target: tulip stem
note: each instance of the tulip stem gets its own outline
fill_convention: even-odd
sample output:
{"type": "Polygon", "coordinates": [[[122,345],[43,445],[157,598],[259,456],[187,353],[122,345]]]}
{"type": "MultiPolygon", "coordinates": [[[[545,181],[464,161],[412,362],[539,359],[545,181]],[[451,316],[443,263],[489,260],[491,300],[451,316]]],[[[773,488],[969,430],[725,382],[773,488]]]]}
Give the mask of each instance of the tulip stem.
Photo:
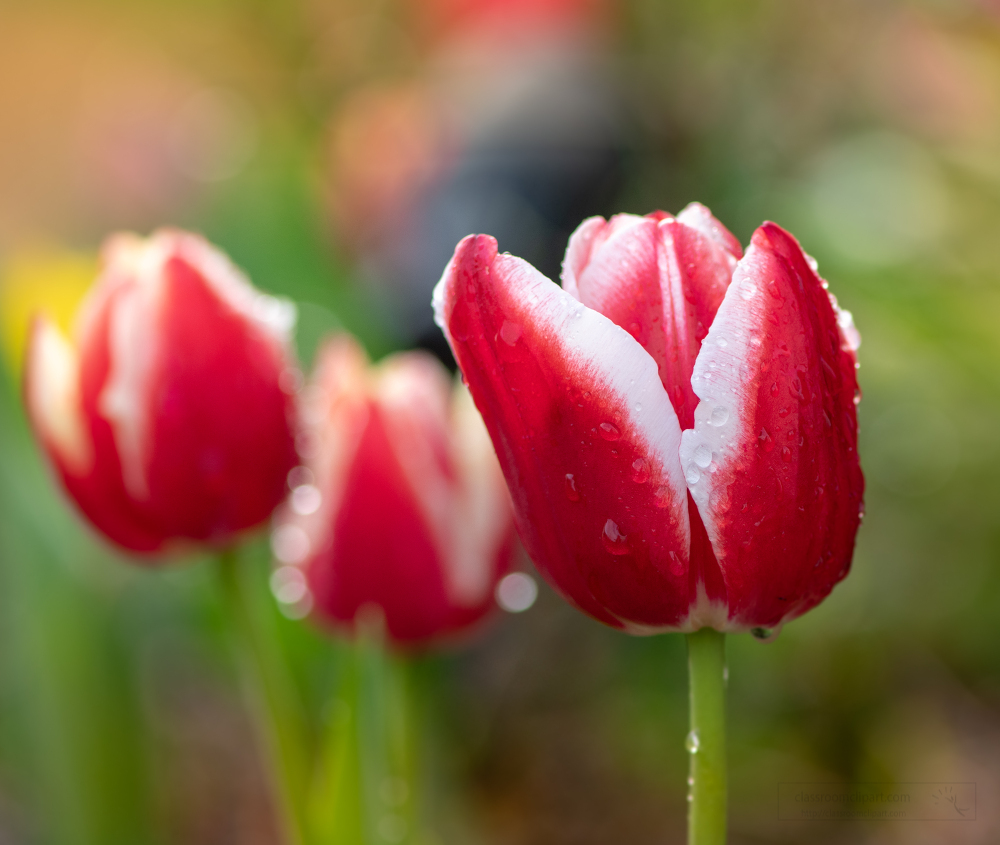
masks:
{"type": "Polygon", "coordinates": [[[690,730],[686,745],[689,752],[689,778],[688,845],[724,845],[726,839],[727,775],[725,737],[725,694],[726,678],[725,655],[725,635],[713,629],[704,628],[687,636],[689,663],[690,707],[690,730]]]}
{"type": "Polygon", "coordinates": [[[218,572],[222,595],[237,654],[242,684],[250,708],[274,793],[275,807],[284,845],[305,845],[304,806],[306,771],[305,745],[298,733],[301,723],[297,713],[290,683],[279,655],[275,653],[276,642],[265,631],[236,549],[228,549],[218,555],[218,572]]]}

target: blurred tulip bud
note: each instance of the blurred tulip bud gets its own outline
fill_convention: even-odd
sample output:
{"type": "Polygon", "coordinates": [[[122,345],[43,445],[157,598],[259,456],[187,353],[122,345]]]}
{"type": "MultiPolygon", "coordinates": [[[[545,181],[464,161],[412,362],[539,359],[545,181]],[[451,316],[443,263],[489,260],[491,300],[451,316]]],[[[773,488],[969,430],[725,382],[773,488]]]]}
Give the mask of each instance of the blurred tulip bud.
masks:
{"type": "Polygon", "coordinates": [[[771,222],[758,227],[747,251],[704,207],[694,203],[675,217],[662,213],[587,219],[569,240],[560,289],[522,259],[499,254],[493,237],[471,235],[460,243],[435,292],[435,310],[492,436],[512,493],[521,537],[541,573],[577,607],[608,624],[638,634],[675,630],[751,631],[763,639],[820,602],[848,572],[862,511],[863,480],[857,452],[855,351],[860,340],[849,312],[841,310],[795,238],[771,222]]]}
{"type": "Polygon", "coordinates": [[[45,317],[37,318],[31,330],[25,370],[25,400],[33,429],[71,497],[94,526],[123,548],[141,552],[157,551],[170,541],[195,541],[220,546],[231,542],[235,534],[263,522],[282,499],[286,474],[296,461],[293,440],[294,390],[299,373],[288,346],[295,315],[293,305],[259,293],[225,256],[198,236],[165,229],[144,240],[132,235],[115,235],[104,245],[102,272],[77,314],[72,343],[45,317]]]}
{"type": "Polygon", "coordinates": [[[445,369],[431,356],[418,352],[395,355],[372,368],[357,343],[345,336],[330,340],[321,351],[315,381],[303,394],[301,449],[308,459],[289,474],[290,498],[279,514],[271,543],[280,566],[272,582],[276,595],[295,616],[311,610],[324,621],[348,628],[380,608],[389,637],[398,644],[417,645],[458,632],[485,616],[493,606],[497,582],[509,570],[516,547],[508,495],[488,434],[466,390],[459,384],[453,391],[445,369]]]}

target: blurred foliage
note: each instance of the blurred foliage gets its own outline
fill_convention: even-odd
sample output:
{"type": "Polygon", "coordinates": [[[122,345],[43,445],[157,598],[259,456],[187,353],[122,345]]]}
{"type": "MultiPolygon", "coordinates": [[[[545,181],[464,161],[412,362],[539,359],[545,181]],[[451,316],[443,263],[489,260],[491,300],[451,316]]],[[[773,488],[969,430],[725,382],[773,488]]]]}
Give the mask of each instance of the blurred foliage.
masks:
{"type": "MultiPolygon", "coordinates": [[[[609,6],[601,64],[623,105],[622,188],[605,213],[706,202],[745,244],[758,222],[771,217],[797,234],[861,330],[861,451],[868,481],[867,508],[851,576],[820,606],[765,646],[743,636],[730,638],[733,843],[993,843],[1000,836],[1000,632],[1000,332],[1000,12],[987,0],[628,2],[609,6]],[[978,820],[969,823],[779,822],[774,799],[778,782],[922,781],[976,781],[978,820]]],[[[330,215],[329,127],[351,92],[371,83],[428,78],[439,72],[433,38],[418,27],[420,3],[299,2],[5,1],[0,12],[0,325],[8,366],[0,396],[0,841],[66,845],[272,843],[277,832],[248,714],[240,700],[219,597],[208,560],[136,567],[91,535],[53,485],[25,428],[16,374],[28,313],[51,308],[65,321],[106,231],[171,224],[197,229],[223,247],[258,285],[300,303],[299,353],[307,365],[322,334],[345,327],[378,357],[406,342],[384,315],[385,297],[365,283],[363,254],[337,232],[330,215]],[[253,117],[248,159],[232,174],[224,157],[177,163],[162,145],[193,91],[235,91],[253,117]]],[[[462,650],[418,657],[406,677],[417,774],[421,828],[441,843],[592,843],[683,840],[686,692],[683,638],[629,639],[589,622],[544,589],[535,607],[494,627],[462,650]]],[[[257,587],[310,718],[311,743],[336,747],[362,713],[346,699],[379,672],[318,630],[280,616],[266,593],[266,553],[262,542],[253,551],[257,587]]],[[[353,803],[342,774],[361,766],[344,744],[320,779],[353,803]]],[[[309,810],[320,820],[329,809],[318,799],[309,810]]]]}

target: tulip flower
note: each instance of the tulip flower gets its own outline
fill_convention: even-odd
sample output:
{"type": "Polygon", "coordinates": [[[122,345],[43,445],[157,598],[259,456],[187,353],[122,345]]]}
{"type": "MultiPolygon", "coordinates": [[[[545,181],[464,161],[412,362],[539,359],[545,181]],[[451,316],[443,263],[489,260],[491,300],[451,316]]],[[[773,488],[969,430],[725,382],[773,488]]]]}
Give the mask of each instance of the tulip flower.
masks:
{"type": "Polygon", "coordinates": [[[700,629],[770,632],[816,605],[847,572],[861,513],[863,482],[856,449],[856,334],[849,313],[840,309],[795,239],[772,222],[758,228],[744,256],[738,242],[702,205],[692,205],[675,217],[662,214],[587,219],[571,237],[564,262],[562,290],[520,259],[498,253],[494,239],[472,235],[460,243],[435,292],[434,307],[495,444],[513,499],[519,533],[541,573],[571,602],[600,621],[636,634],[700,629]]]}
{"type": "Polygon", "coordinates": [[[684,630],[688,635],[691,710],[688,845],[722,845],[726,840],[725,687],[724,632],[749,631],[764,639],[821,601],[848,571],[862,510],[863,481],[857,453],[855,349],[860,341],[848,311],[842,311],[796,240],[773,222],[755,231],[747,251],[704,207],[694,203],[680,213],[588,219],[570,237],[560,289],[518,257],[499,255],[495,239],[481,235],[462,240],[434,293],[434,309],[487,425],[511,492],[519,534],[541,573],[572,603],[598,620],[634,634],[684,630]]]}
{"type": "Polygon", "coordinates": [[[483,618],[492,607],[495,587],[511,565],[515,540],[508,494],[487,432],[466,390],[459,385],[453,392],[443,367],[425,352],[394,355],[372,369],[359,345],[346,336],[330,340],[321,351],[315,382],[304,394],[303,410],[306,465],[292,472],[293,488],[288,504],[279,515],[272,545],[283,567],[276,571],[279,599],[284,591],[299,601],[308,594],[319,620],[348,629],[368,606],[382,609],[387,634],[396,644],[417,645],[454,634],[483,618]]]}
{"type": "Polygon", "coordinates": [[[32,427],[70,497],[98,531],[127,550],[152,553],[174,543],[199,542],[221,547],[231,544],[238,533],[264,521],[283,498],[286,474],[296,461],[293,434],[294,394],[298,372],[289,351],[289,333],[295,317],[292,305],[257,292],[225,256],[198,236],[165,229],[144,240],[132,235],[116,235],[104,245],[101,274],[77,315],[72,343],[49,320],[39,317],[32,328],[26,362],[25,399],[32,427]]]}

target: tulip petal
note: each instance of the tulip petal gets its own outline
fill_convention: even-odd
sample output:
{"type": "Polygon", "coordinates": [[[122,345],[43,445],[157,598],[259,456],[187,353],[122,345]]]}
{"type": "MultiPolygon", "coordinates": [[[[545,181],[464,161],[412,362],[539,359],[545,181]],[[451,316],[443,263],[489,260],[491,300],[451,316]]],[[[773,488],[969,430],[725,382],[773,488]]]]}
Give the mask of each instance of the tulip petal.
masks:
{"type": "Polygon", "coordinates": [[[466,390],[458,391],[459,404],[453,406],[451,382],[442,364],[425,353],[405,353],[392,356],[380,366],[375,395],[396,458],[409,483],[415,500],[435,540],[450,601],[458,608],[479,608],[492,601],[492,586],[497,582],[497,564],[509,565],[509,560],[499,561],[497,555],[511,527],[510,505],[489,438],[474,406],[469,414],[461,398],[471,407],[466,390]]]}
{"type": "Polygon", "coordinates": [[[656,361],[660,378],[683,428],[691,427],[697,399],[689,385],[695,358],[729,284],[737,260],[731,249],[739,250],[739,243],[703,206],[692,206],[681,213],[695,225],[659,212],[649,216],[617,215],[605,223],[600,217],[585,221],[571,237],[563,267],[563,287],[587,306],[601,313],[631,334],[656,361]]]}
{"type": "Polygon", "coordinates": [[[444,579],[444,572],[437,543],[411,487],[410,480],[398,462],[383,411],[374,403],[343,482],[340,501],[326,547],[317,549],[308,569],[309,584],[317,606],[325,615],[351,626],[358,611],[369,603],[382,607],[391,637],[398,642],[417,641],[442,634],[458,622],[444,579]]]}
{"type": "Polygon", "coordinates": [[[676,219],[687,226],[697,230],[706,237],[714,241],[736,259],[740,259],[743,255],[743,250],[738,240],[715,218],[707,207],[697,202],[692,202],[676,215],[676,219]]]}
{"type": "MultiPolygon", "coordinates": [[[[86,347],[71,353],[78,362],[72,376],[76,381],[73,389],[90,459],[86,461],[67,459],[66,448],[53,443],[45,431],[51,426],[35,409],[38,405],[30,398],[59,388],[59,379],[53,377],[53,368],[42,363],[52,355],[46,351],[45,333],[35,332],[28,352],[26,387],[32,421],[70,497],[91,523],[112,540],[130,550],[144,552],[154,551],[162,547],[165,535],[157,521],[137,508],[126,491],[112,429],[106,420],[96,413],[97,395],[106,376],[108,367],[107,322],[109,309],[103,308],[93,316],[92,323],[95,331],[88,335],[86,347]]],[[[107,302],[112,303],[118,294],[118,290],[108,295],[107,302]]]]}
{"type": "Polygon", "coordinates": [[[682,624],[689,608],[687,494],[678,458],[680,427],[658,376],[655,362],[628,333],[600,314],[584,306],[521,259],[498,254],[495,239],[481,235],[462,240],[434,293],[435,310],[489,431],[512,496],[520,535],[538,568],[567,599],[600,621],[638,633],[675,628],[682,624]]]}
{"type": "Polygon", "coordinates": [[[693,430],[684,431],[681,456],[689,487],[705,526],[727,586],[730,629],[773,628],[815,606],[848,571],[861,507],[863,484],[857,453],[855,343],[840,326],[832,299],[794,238],[775,224],[766,223],[756,231],[700,352],[694,369],[693,388],[699,399],[693,430]]]}

